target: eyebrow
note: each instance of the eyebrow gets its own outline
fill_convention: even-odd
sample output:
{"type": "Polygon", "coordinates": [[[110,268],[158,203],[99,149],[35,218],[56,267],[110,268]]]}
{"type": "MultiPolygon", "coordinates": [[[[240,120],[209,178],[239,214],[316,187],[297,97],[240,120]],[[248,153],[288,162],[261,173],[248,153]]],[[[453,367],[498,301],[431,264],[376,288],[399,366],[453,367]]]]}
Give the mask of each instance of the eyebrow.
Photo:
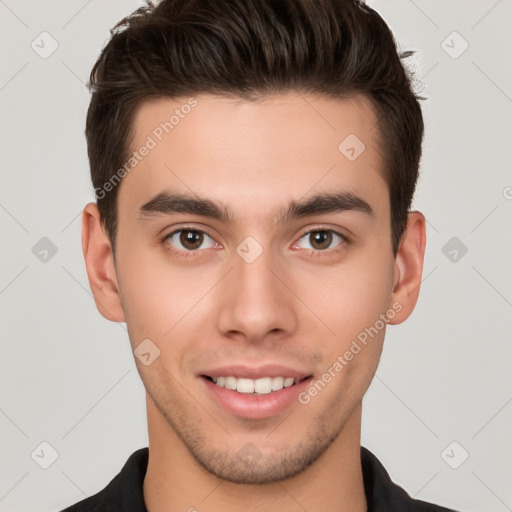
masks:
{"type": "MultiPolygon", "coordinates": [[[[179,193],[161,192],[140,207],[139,212],[139,218],[144,219],[156,215],[167,215],[175,213],[182,213],[208,217],[228,224],[233,223],[233,216],[228,206],[204,197],[179,193]]],[[[374,212],[370,204],[360,197],[350,192],[341,191],[333,193],[321,193],[305,199],[293,200],[286,206],[278,211],[274,219],[276,223],[285,223],[295,219],[316,215],[349,211],[359,212],[374,217],[374,212]]]]}

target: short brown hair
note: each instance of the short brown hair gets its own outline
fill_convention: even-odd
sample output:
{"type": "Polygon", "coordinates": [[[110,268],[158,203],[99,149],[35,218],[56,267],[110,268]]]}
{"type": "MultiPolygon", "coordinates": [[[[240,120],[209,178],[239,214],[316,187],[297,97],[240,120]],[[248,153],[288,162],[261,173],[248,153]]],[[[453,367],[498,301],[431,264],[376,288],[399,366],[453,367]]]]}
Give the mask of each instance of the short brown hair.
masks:
{"type": "Polygon", "coordinates": [[[129,157],[134,112],[143,101],[151,97],[175,98],[205,93],[251,100],[277,92],[296,91],[341,99],[360,93],[371,100],[376,112],[383,158],[384,177],[388,185],[391,208],[391,229],[392,247],[395,255],[405,227],[417,180],[424,127],[419,101],[413,90],[411,76],[400,60],[410,56],[411,52],[398,53],[392,34],[384,21],[374,10],[357,0],[163,0],[155,5],[148,0],[147,5],[138,9],[115,26],[107,43],[92,70],[89,85],[92,96],[87,116],[86,133],[93,186],[104,193],[96,197],[102,221],[114,248],[117,220],[117,186],[105,194],[102,188],[129,157]]]}

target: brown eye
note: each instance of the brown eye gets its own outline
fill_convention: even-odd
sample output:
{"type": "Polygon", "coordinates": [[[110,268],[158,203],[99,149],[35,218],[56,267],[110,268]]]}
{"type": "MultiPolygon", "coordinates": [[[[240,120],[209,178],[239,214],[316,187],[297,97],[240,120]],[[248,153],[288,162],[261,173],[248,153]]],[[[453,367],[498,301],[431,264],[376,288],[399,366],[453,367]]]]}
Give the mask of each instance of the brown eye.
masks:
{"type": "Polygon", "coordinates": [[[181,244],[187,249],[191,250],[195,250],[199,248],[203,241],[203,234],[197,231],[183,230],[180,235],[179,239],[181,244]]]}
{"type": "Polygon", "coordinates": [[[303,248],[316,251],[324,251],[338,245],[342,245],[347,240],[344,236],[332,230],[328,230],[316,229],[303,234],[299,242],[299,246],[305,243],[305,247],[301,247],[303,248]]]}
{"type": "Polygon", "coordinates": [[[184,252],[188,251],[189,252],[210,248],[215,246],[215,243],[211,237],[203,231],[190,229],[181,229],[172,233],[166,238],[166,242],[173,246],[175,248],[184,252]]]}
{"type": "Polygon", "coordinates": [[[332,233],[327,231],[318,231],[309,233],[309,240],[311,245],[314,249],[321,250],[327,249],[330,245],[332,241],[332,233]]]}

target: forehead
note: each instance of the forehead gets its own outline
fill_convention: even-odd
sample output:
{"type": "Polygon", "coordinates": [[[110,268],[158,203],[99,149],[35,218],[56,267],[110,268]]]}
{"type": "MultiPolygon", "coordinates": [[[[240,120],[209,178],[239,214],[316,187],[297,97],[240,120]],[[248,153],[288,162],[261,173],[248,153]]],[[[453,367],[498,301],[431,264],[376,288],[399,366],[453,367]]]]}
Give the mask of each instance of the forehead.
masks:
{"type": "Polygon", "coordinates": [[[265,209],[286,199],[297,199],[314,191],[343,190],[364,196],[378,214],[388,211],[387,186],[382,177],[376,116],[369,101],[361,95],[341,100],[294,93],[267,96],[257,102],[211,95],[200,95],[193,98],[159,98],[144,102],[134,115],[131,151],[139,154],[136,164],[121,183],[118,201],[128,203],[132,210],[163,190],[196,193],[229,204],[232,211],[244,211],[250,217],[263,215],[265,209]]]}

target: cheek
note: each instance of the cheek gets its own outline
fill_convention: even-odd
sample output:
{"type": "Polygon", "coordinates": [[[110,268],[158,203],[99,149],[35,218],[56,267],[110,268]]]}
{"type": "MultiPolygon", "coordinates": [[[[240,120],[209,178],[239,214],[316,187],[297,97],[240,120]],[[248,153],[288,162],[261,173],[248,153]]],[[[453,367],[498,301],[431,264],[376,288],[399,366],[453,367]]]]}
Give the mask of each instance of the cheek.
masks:
{"type": "Polygon", "coordinates": [[[155,257],[132,254],[123,258],[118,264],[118,274],[122,303],[132,342],[136,343],[142,339],[148,338],[159,344],[169,343],[173,336],[193,315],[195,309],[214,281],[201,270],[169,265],[164,253],[155,257]]]}
{"type": "Polygon", "coordinates": [[[323,360],[318,380],[322,381],[310,387],[303,399],[308,400],[320,393],[324,386],[329,388],[329,392],[322,394],[324,398],[315,402],[319,410],[337,410],[339,420],[358,403],[368,388],[376,371],[382,350],[386,324],[380,315],[387,315],[391,290],[389,268],[377,265],[370,271],[368,266],[363,273],[351,268],[345,272],[331,273],[327,286],[323,288],[323,294],[316,290],[314,296],[308,296],[312,303],[317,299],[321,307],[317,314],[333,332],[316,338],[323,360]]]}
{"type": "Polygon", "coordinates": [[[307,303],[328,328],[330,336],[325,338],[326,342],[324,348],[340,350],[366,328],[373,326],[381,314],[387,310],[392,292],[392,270],[393,266],[391,261],[376,261],[368,262],[361,259],[358,263],[348,262],[336,268],[323,269],[320,273],[309,277],[302,287],[301,293],[307,303]],[[310,285],[315,282],[315,286],[310,285]]]}

